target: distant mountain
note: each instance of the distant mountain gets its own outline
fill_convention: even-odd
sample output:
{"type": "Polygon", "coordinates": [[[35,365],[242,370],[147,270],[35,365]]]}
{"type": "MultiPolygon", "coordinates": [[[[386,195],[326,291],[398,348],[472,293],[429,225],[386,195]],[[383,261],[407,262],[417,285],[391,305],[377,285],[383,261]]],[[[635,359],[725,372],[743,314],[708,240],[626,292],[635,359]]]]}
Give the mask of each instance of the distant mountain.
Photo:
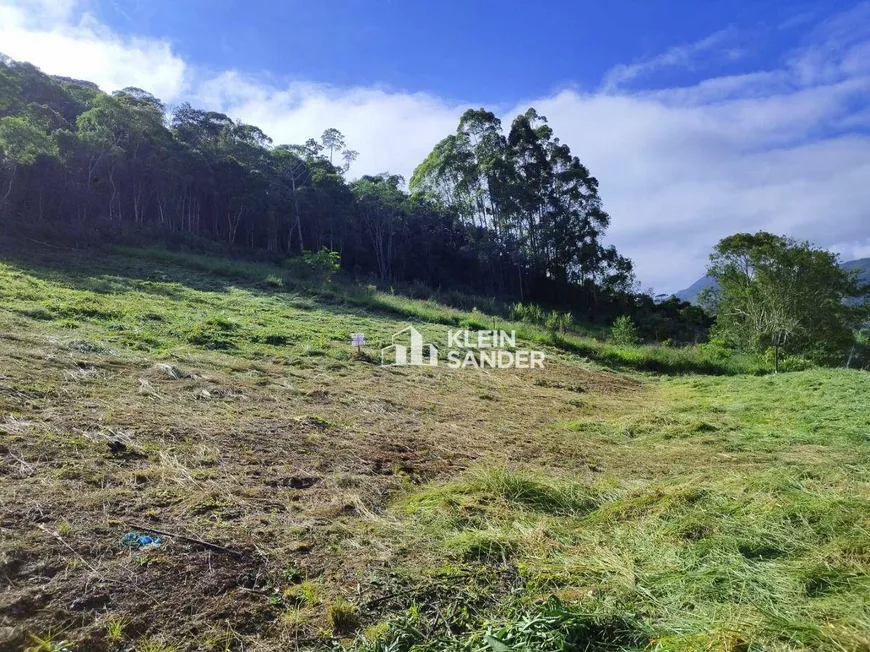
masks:
{"type": "Polygon", "coordinates": [[[676,297],[683,301],[687,301],[693,303],[697,303],[697,299],[702,291],[708,288],[717,288],[717,283],[712,277],[704,276],[685,289],[675,293],[676,297]]]}
{"type": "Polygon", "coordinates": [[[863,283],[870,283],[870,257],[842,263],[843,268],[851,270],[851,269],[855,269],[859,270],[859,277],[863,283]]]}
{"type": "MultiPolygon", "coordinates": [[[[687,288],[676,293],[675,296],[681,300],[696,303],[701,292],[708,287],[717,288],[715,280],[705,275],[687,288]]],[[[870,283],[870,258],[865,258],[843,263],[842,267],[849,270],[856,269],[859,271],[859,278],[864,283],[870,283]]]]}

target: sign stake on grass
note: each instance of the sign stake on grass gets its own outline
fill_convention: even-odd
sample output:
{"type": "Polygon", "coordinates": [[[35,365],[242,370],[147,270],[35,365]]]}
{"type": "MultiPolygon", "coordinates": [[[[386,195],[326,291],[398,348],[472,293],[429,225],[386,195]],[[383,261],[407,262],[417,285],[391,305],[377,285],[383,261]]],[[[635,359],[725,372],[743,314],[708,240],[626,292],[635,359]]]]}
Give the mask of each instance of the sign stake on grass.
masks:
{"type": "Polygon", "coordinates": [[[351,333],[351,339],[352,345],[356,347],[358,351],[358,353],[361,352],[361,347],[365,345],[365,337],[363,333],[351,333]]]}

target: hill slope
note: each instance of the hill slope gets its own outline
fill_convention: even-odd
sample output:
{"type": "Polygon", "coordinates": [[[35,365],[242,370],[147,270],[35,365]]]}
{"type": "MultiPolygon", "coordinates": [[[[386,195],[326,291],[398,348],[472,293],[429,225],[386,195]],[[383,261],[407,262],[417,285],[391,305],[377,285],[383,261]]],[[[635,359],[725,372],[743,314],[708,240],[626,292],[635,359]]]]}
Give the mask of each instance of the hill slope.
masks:
{"type": "Polygon", "coordinates": [[[675,296],[682,301],[687,301],[691,303],[696,303],[701,292],[708,288],[717,288],[717,283],[712,277],[704,276],[685,289],[675,293],[675,296]]]}
{"type": "MultiPolygon", "coordinates": [[[[22,649],[37,637],[78,650],[228,650],[333,649],[338,643],[361,650],[532,649],[781,649],[860,650],[868,645],[870,577],[866,533],[870,518],[868,375],[852,371],[813,371],[775,376],[662,376],[614,371],[564,349],[521,338],[518,347],[545,348],[545,369],[499,370],[380,367],[376,348],[409,323],[394,304],[362,304],[300,284],[271,268],[268,283],[252,282],[245,268],[214,262],[221,275],[192,269],[205,261],[131,252],[115,255],[0,250],[0,579],[0,649],[22,649]],[[161,536],[159,547],[130,544],[127,533],[161,536]],[[350,346],[349,333],[364,331],[370,344],[361,354],[350,346]]],[[[418,301],[403,307],[428,341],[445,342],[445,308],[418,301]]]]}
{"type": "Polygon", "coordinates": [[[863,258],[865,259],[860,259],[843,263],[844,268],[852,270],[857,270],[859,273],[859,277],[864,282],[870,282],[870,258],[863,258]]]}
{"type": "MultiPolygon", "coordinates": [[[[675,296],[681,300],[696,303],[701,292],[708,287],[716,288],[716,284],[715,280],[705,275],[687,288],[676,293],[675,296]]],[[[870,258],[865,258],[842,263],[842,267],[845,269],[858,271],[861,282],[866,283],[870,283],[870,258]]]]}

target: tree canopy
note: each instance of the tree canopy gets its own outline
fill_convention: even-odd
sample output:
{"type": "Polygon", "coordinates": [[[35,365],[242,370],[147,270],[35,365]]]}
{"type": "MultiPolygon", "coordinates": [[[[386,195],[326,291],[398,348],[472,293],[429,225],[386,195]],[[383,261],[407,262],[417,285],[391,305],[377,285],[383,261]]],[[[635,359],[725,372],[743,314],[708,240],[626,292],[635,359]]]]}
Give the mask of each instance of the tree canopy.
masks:
{"type": "Polygon", "coordinates": [[[764,232],[753,234],[741,233],[721,239],[712,255],[708,275],[717,281],[718,289],[710,291],[706,299],[716,313],[715,335],[733,347],[761,353],[771,349],[777,371],[781,353],[799,355],[819,362],[840,363],[855,341],[855,332],[868,316],[866,307],[847,301],[865,294],[855,274],[840,267],[836,255],[806,243],[764,232]]]}
{"type": "Polygon", "coordinates": [[[411,189],[425,191],[444,209],[456,214],[464,224],[484,230],[495,247],[505,254],[498,262],[501,267],[516,266],[521,278],[528,273],[563,283],[591,283],[625,290],[633,280],[631,262],[600,241],[611,221],[598,194],[598,182],[571,151],[555,137],[545,118],[531,108],[514,120],[507,136],[503,135],[500,119],[485,109],[465,111],[455,133],[442,140],[416,170],[411,180],[411,189]]]}
{"type": "MultiPolygon", "coordinates": [[[[0,60],[0,227],[8,232],[29,233],[84,245],[93,242],[144,244],[158,238],[169,244],[279,260],[324,248],[340,253],[341,267],[357,276],[372,276],[384,283],[423,283],[434,288],[560,305],[603,323],[626,311],[657,312],[656,304],[636,293],[632,263],[603,241],[610,220],[598,191],[598,181],[533,108],[516,117],[505,135],[498,117],[484,109],[466,111],[454,132],[439,142],[415,171],[407,187],[403,178],[388,172],[351,179],[349,175],[359,155],[338,129],[330,128],[303,143],[275,143],[261,129],[217,112],[195,108],[186,102],[170,108],[145,90],[130,87],[107,95],[91,82],[48,76],[30,64],[0,60]]],[[[683,328],[668,333],[655,326],[655,336],[678,337],[683,328]]],[[[676,306],[663,311],[676,316],[684,307],[676,306]]]]}

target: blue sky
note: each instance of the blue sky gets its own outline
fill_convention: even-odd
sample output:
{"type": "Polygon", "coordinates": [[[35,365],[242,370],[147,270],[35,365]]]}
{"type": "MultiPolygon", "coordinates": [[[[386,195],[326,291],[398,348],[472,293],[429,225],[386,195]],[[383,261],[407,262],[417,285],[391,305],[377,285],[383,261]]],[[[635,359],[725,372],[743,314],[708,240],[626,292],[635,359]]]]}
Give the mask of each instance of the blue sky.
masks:
{"type": "Polygon", "coordinates": [[[496,3],[491,1],[355,0],[0,0],[0,53],[37,64],[47,72],[91,79],[108,91],[134,84],[172,103],[187,100],[260,126],[278,142],[301,142],[331,126],[338,127],[361,155],[349,175],[389,170],[408,176],[436,142],[453,130],[463,109],[485,105],[506,121],[533,104],[600,180],[603,200],[614,221],[607,238],[636,261],[642,285],[669,292],[688,285],[703,272],[710,248],[721,237],[737,231],[765,229],[812,241],[840,252],[846,260],[870,253],[870,1],[789,2],[749,0],[496,3]]]}
{"type": "MultiPolygon", "coordinates": [[[[389,85],[409,91],[425,91],[456,99],[498,104],[538,96],[572,85],[595,89],[609,69],[619,64],[651,58],[678,44],[696,42],[729,27],[735,30],[731,44],[740,58],[711,57],[721,73],[734,73],[766,65],[801,39],[802,30],[781,28],[790,21],[811,20],[850,6],[848,2],[799,3],[734,0],[652,2],[641,0],[601,2],[561,0],[544,4],[499,2],[488,0],[346,0],[304,1],[116,0],[98,5],[97,15],[119,32],[131,31],[170,41],[185,60],[214,69],[234,68],[296,79],[344,85],[389,85]]],[[[700,70],[677,69],[645,84],[688,83],[709,67],[699,63],[700,70]]]]}

